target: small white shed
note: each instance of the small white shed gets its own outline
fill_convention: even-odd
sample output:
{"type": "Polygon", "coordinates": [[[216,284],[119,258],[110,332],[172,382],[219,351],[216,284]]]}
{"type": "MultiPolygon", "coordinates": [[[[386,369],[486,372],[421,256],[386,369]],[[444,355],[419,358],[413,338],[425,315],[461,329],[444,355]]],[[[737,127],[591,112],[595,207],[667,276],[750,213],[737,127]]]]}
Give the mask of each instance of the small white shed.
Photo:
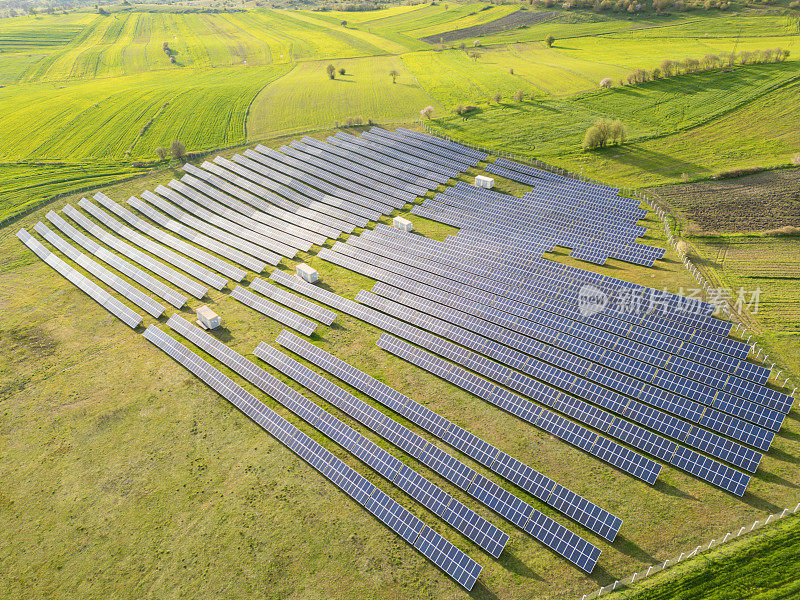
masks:
{"type": "Polygon", "coordinates": [[[221,317],[211,310],[208,306],[205,305],[198,308],[196,312],[197,318],[197,322],[203,329],[212,330],[221,326],[221,317]]]}
{"type": "Polygon", "coordinates": [[[296,270],[297,276],[305,281],[310,283],[314,283],[318,280],[319,276],[317,271],[310,266],[304,263],[302,263],[297,266],[296,270]]]}
{"type": "Polygon", "coordinates": [[[479,175],[475,177],[475,186],[487,189],[492,189],[494,184],[494,179],[483,175],[479,175]]]}
{"type": "Polygon", "coordinates": [[[399,217],[394,217],[393,222],[393,227],[402,231],[411,232],[413,228],[412,222],[404,218],[397,216],[399,217]]]}

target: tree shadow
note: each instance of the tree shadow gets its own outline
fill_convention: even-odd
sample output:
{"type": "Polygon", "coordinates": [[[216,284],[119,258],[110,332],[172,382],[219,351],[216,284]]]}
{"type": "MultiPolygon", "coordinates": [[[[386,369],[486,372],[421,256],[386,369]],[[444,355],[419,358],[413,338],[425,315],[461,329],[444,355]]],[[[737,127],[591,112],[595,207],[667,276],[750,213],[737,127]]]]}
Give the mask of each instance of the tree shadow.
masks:
{"type": "Polygon", "coordinates": [[[643,148],[637,144],[608,147],[594,151],[597,155],[633,168],[666,176],[687,172],[698,174],[710,174],[710,170],[703,166],[670,155],[643,148]]]}
{"type": "Polygon", "coordinates": [[[497,560],[497,561],[502,567],[511,572],[526,578],[541,581],[545,581],[545,579],[540,576],[514,554],[507,549],[505,549],[497,560]]]}

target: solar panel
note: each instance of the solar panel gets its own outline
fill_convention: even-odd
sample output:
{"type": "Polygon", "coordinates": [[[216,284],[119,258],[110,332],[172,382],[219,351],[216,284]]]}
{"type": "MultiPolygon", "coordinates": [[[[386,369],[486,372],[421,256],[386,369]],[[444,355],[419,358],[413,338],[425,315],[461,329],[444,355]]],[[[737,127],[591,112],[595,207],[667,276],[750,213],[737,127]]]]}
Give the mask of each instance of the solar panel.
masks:
{"type": "Polygon", "coordinates": [[[306,335],[312,335],[316,328],[317,324],[261,297],[257,296],[245,288],[240,286],[236,286],[230,295],[235,299],[269,317],[306,335]]]}
{"type": "Polygon", "coordinates": [[[266,268],[266,264],[234,248],[196,231],[172,219],[168,218],[163,214],[135,197],[130,197],[127,202],[139,212],[163,227],[200,246],[216,253],[240,265],[249,268],[258,274],[266,268]]]}
{"type": "MultiPolygon", "coordinates": [[[[162,231],[136,216],[125,208],[102,194],[98,193],[94,197],[97,201],[131,226],[164,244],[236,281],[240,281],[245,277],[246,272],[233,266],[202,250],[162,231]]],[[[200,277],[198,273],[197,278],[217,289],[222,289],[228,283],[223,279],[222,285],[218,288],[219,282],[208,276],[200,277]]],[[[194,274],[185,268],[184,268],[187,273],[194,274]]]]}
{"type": "Polygon", "coordinates": [[[466,589],[471,590],[480,574],[482,567],[457,549],[440,535],[428,527],[424,527],[414,545],[420,552],[466,589]]]}
{"type": "MultiPolygon", "coordinates": [[[[189,370],[326,477],[409,543],[416,546],[426,526],[417,518],[351,468],[332,455],[328,451],[199,357],[155,326],[151,326],[143,333],[147,339],[189,370]]],[[[464,553],[442,538],[435,542],[439,553],[428,551],[427,557],[460,584],[470,590],[480,572],[480,566],[464,553]],[[464,576],[462,572],[468,572],[471,576],[464,576]],[[460,564],[459,570],[452,567],[460,564]]],[[[437,539],[427,535],[425,540],[437,539]]]]}
{"type": "Polygon", "coordinates": [[[253,290],[300,313],[304,314],[321,322],[326,325],[330,326],[336,319],[336,313],[319,306],[300,297],[285,291],[258,278],[254,278],[248,288],[253,290]]]}
{"type": "Polygon", "coordinates": [[[24,229],[20,229],[17,233],[17,237],[32,251],[41,259],[74,285],[89,296],[109,312],[131,328],[135,328],[142,324],[142,317],[120,302],[48,250],[24,229]]]}
{"type": "MultiPolygon", "coordinates": [[[[96,257],[162,298],[179,309],[186,304],[186,297],[176,292],[147,273],[120,258],[81,233],[53,211],[49,211],[46,216],[49,221],[71,239],[80,245],[96,257]]],[[[69,214],[71,208],[68,204],[65,208],[65,212],[69,214]]],[[[83,216],[75,211],[78,216],[83,216]]]]}
{"type": "MultiPolygon", "coordinates": [[[[392,455],[303,396],[258,367],[211,336],[177,315],[173,315],[168,321],[167,325],[228,366],[310,424],[345,448],[432,511],[496,557],[500,555],[508,539],[507,535],[402,463],[392,455]],[[460,516],[459,520],[451,517],[454,511],[460,516]]],[[[289,358],[272,348],[265,346],[260,349],[259,354],[270,358],[270,364],[279,365],[279,370],[292,376],[294,369],[289,358]]]]}
{"type": "Polygon", "coordinates": [[[165,310],[164,306],[153,300],[128,283],[93,261],[70,245],[49,229],[41,222],[37,222],[34,228],[40,235],[74,262],[102,281],[155,318],[159,318],[165,310]]]}
{"type": "MultiPolygon", "coordinates": [[[[534,509],[529,505],[501,487],[469,469],[469,477],[458,476],[454,471],[460,468],[466,470],[466,466],[410,431],[395,423],[389,435],[379,432],[435,471],[451,481],[519,527],[524,529],[528,518],[534,509]]],[[[306,359],[408,418],[414,420],[412,414],[403,409],[413,401],[348,364],[284,330],[279,336],[277,341],[306,359]]],[[[330,384],[318,375],[306,373],[305,386],[309,379],[314,387],[308,388],[328,399],[330,384]]],[[[267,348],[262,344],[256,350],[257,357],[267,348]]],[[[354,398],[350,398],[349,405],[359,402],[354,398]]],[[[569,554],[563,554],[568,560],[572,560],[569,554]]],[[[583,542],[582,538],[574,536],[583,542]]]]}
{"type": "MultiPolygon", "coordinates": [[[[198,298],[204,297],[207,289],[167,266],[159,262],[107,232],[95,224],[70,205],[66,205],[63,209],[64,213],[83,228],[108,246],[178,287],[198,298]]],[[[84,208],[88,202],[83,199],[78,203],[84,208]]]]}

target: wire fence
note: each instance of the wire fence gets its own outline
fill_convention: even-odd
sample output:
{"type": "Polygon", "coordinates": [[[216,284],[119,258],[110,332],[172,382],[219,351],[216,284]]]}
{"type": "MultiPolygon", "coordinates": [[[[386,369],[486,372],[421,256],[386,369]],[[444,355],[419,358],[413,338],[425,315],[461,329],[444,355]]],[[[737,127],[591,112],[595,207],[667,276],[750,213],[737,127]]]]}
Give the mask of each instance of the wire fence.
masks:
{"type": "Polygon", "coordinates": [[[609,585],[601,587],[592,593],[583,595],[580,600],[592,600],[629,586],[636,582],[661,572],[669,567],[680,563],[742,536],[763,528],[770,524],[797,513],[800,508],[800,502],[793,508],[786,508],[782,512],[771,514],[763,521],[757,520],[749,526],[744,526],[734,533],[733,531],[727,533],[721,538],[713,539],[706,543],[699,545],[690,552],[683,552],[679,555],[663,562],[650,566],[645,570],[634,573],[609,585]]]}

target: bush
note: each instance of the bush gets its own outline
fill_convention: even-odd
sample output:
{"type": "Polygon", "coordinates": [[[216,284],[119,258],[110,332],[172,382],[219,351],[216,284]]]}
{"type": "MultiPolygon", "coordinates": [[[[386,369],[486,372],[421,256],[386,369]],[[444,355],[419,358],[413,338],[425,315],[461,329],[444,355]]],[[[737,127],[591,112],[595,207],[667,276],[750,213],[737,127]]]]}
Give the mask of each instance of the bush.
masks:
{"type": "Polygon", "coordinates": [[[502,95],[499,93],[495,93],[492,98],[493,98],[494,102],[498,104],[500,103],[502,99],[502,95]]]}
{"type": "Polygon", "coordinates": [[[457,114],[463,116],[473,112],[477,110],[477,106],[471,105],[459,105],[453,110],[457,114]]]}

